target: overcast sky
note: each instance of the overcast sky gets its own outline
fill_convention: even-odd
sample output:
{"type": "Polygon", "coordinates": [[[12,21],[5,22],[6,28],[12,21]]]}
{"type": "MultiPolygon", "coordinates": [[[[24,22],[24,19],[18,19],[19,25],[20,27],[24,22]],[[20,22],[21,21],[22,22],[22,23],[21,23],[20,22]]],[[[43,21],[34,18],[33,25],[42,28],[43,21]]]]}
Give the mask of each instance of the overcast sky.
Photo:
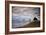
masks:
{"type": "Polygon", "coordinates": [[[33,17],[37,17],[38,19],[40,12],[40,8],[33,7],[35,8],[29,7],[13,7],[13,11],[11,12],[13,12],[13,16],[31,16],[33,20],[33,17]]]}

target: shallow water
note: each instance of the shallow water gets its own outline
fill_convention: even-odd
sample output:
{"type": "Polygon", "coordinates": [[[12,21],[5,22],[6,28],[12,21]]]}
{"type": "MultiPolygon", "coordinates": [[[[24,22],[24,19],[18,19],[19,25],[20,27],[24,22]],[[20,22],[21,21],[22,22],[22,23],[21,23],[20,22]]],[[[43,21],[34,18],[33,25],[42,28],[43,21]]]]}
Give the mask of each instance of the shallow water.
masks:
{"type": "Polygon", "coordinates": [[[30,23],[28,22],[31,22],[31,16],[13,16],[12,20],[13,18],[12,23],[13,27],[19,27],[30,23]]]}

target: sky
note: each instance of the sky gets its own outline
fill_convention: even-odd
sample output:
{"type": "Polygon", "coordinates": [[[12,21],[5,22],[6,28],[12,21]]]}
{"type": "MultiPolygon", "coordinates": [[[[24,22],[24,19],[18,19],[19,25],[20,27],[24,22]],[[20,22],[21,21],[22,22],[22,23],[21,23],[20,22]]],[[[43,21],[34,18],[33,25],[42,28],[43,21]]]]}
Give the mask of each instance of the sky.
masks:
{"type": "Polygon", "coordinates": [[[17,14],[18,15],[25,15],[23,16],[27,15],[28,16],[37,14],[38,16],[39,12],[39,8],[27,7],[13,7],[13,13],[17,14]]]}

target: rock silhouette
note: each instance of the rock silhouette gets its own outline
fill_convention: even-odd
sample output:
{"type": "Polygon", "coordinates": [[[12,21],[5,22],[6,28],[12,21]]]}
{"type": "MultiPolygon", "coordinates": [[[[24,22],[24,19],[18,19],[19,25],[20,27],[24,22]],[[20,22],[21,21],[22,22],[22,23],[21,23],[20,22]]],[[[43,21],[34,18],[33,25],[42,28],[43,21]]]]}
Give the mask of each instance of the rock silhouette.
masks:
{"type": "Polygon", "coordinates": [[[33,20],[38,20],[35,16],[33,20]]]}

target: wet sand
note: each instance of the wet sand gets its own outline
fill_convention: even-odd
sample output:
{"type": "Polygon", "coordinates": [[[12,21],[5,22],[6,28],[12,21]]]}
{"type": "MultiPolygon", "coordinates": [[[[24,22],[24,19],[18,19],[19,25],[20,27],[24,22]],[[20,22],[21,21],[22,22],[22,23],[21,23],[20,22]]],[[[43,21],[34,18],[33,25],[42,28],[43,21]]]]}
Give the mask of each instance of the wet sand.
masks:
{"type": "Polygon", "coordinates": [[[27,28],[36,27],[40,27],[40,21],[33,21],[35,22],[30,22],[29,24],[24,26],[18,27],[16,28],[27,28]]]}

